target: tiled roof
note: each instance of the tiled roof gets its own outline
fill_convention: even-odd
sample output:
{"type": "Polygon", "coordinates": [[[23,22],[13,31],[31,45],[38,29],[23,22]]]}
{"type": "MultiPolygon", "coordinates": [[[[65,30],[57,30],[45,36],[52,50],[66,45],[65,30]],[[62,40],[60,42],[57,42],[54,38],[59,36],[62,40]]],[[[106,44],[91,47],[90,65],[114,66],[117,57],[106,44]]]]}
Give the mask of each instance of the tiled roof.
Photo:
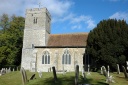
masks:
{"type": "Polygon", "coordinates": [[[48,41],[47,46],[86,46],[86,42],[87,44],[86,40],[87,42],[88,33],[76,33],[72,34],[50,34],[48,41]]]}

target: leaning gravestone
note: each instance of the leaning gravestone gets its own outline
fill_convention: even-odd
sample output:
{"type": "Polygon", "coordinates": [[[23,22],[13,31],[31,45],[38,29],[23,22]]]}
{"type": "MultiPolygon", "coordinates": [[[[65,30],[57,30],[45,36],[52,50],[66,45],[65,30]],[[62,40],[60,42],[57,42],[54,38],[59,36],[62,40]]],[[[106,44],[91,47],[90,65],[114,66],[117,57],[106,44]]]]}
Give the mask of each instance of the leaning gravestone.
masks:
{"type": "Polygon", "coordinates": [[[123,71],[126,79],[127,77],[128,79],[128,75],[124,66],[122,66],[123,71]]]}
{"type": "Polygon", "coordinates": [[[35,78],[35,74],[33,74],[30,78],[30,80],[33,80],[35,78]]]}
{"type": "Polygon", "coordinates": [[[56,84],[57,80],[56,70],[54,66],[52,67],[54,79],[54,80],[56,84]]]}
{"type": "Polygon", "coordinates": [[[22,66],[21,71],[23,84],[24,85],[28,82],[26,72],[22,66]]]}
{"type": "Polygon", "coordinates": [[[76,65],[75,76],[75,85],[78,85],[79,73],[79,65],[76,65]]]}
{"type": "Polygon", "coordinates": [[[117,74],[120,74],[120,71],[119,64],[117,64],[117,74]]]}

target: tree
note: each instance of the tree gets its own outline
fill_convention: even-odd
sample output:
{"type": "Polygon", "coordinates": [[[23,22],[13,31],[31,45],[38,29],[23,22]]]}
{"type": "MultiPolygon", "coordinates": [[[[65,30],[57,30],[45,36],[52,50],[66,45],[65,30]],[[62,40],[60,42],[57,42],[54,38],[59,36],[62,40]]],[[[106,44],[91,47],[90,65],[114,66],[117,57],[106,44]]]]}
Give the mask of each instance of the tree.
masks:
{"type": "Polygon", "coordinates": [[[110,65],[112,69],[115,69],[115,67],[117,63],[120,64],[125,64],[125,61],[128,60],[128,30],[128,25],[124,20],[108,19],[109,20],[105,20],[101,21],[98,25],[97,23],[97,27],[96,27],[91,31],[90,32],[88,36],[87,43],[87,53],[94,61],[96,63],[100,65],[110,65]]]}
{"type": "MultiPolygon", "coordinates": [[[[9,24],[8,28],[5,29],[4,27],[6,26],[5,24],[7,23],[3,23],[1,27],[3,28],[0,33],[0,64],[5,65],[20,65],[21,61],[22,45],[23,36],[24,22],[24,18],[22,17],[16,16],[14,15],[10,18],[9,19],[10,21],[8,22],[9,24]]],[[[0,24],[2,21],[1,19],[1,21],[0,24]]]]}
{"type": "Polygon", "coordinates": [[[3,14],[1,17],[0,22],[0,27],[3,28],[4,32],[9,26],[9,18],[7,14],[3,14]]]}

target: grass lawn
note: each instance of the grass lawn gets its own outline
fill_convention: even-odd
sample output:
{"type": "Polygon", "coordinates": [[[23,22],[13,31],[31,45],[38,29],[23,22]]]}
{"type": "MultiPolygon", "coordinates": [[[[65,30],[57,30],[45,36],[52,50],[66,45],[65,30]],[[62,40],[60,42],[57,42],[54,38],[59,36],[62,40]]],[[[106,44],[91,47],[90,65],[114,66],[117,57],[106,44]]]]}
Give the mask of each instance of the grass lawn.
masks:
{"type": "MultiPolygon", "coordinates": [[[[29,82],[25,85],[74,85],[74,79],[75,77],[74,78],[75,73],[73,72],[69,72],[64,75],[60,74],[57,74],[58,80],[55,84],[53,78],[53,73],[51,72],[47,73],[49,72],[43,72],[42,77],[43,78],[39,78],[38,73],[34,73],[36,74],[36,79],[32,80],[29,80],[29,82]]],[[[21,73],[18,71],[14,71],[16,72],[13,72],[0,76],[0,85],[22,85],[22,80],[21,73]]],[[[95,72],[91,72],[91,75],[88,75],[86,80],[83,80],[82,75],[81,77],[81,73],[80,71],[79,83],[87,83],[93,85],[109,85],[106,82],[106,78],[102,75],[98,74],[100,73],[95,72]]],[[[109,74],[114,76],[114,79],[116,83],[112,83],[111,85],[128,85],[128,79],[127,81],[124,77],[124,74],[122,73],[120,74],[114,73],[109,74]]],[[[33,73],[27,71],[28,80],[29,79],[33,73]]]]}

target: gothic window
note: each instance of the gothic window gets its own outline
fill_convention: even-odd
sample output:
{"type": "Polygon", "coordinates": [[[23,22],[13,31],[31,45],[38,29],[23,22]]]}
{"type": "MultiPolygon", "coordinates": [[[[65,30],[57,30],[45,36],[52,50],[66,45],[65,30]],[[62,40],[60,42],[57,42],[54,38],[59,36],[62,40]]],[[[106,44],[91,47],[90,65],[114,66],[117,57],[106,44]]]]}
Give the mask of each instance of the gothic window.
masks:
{"type": "Polygon", "coordinates": [[[33,23],[36,24],[37,24],[37,17],[34,17],[33,23]]]}
{"type": "Polygon", "coordinates": [[[46,51],[43,53],[42,60],[42,64],[50,64],[50,55],[48,51],[46,51]]]}
{"type": "Polygon", "coordinates": [[[63,55],[62,56],[62,64],[71,64],[71,56],[69,52],[69,50],[65,50],[63,55]]]}

